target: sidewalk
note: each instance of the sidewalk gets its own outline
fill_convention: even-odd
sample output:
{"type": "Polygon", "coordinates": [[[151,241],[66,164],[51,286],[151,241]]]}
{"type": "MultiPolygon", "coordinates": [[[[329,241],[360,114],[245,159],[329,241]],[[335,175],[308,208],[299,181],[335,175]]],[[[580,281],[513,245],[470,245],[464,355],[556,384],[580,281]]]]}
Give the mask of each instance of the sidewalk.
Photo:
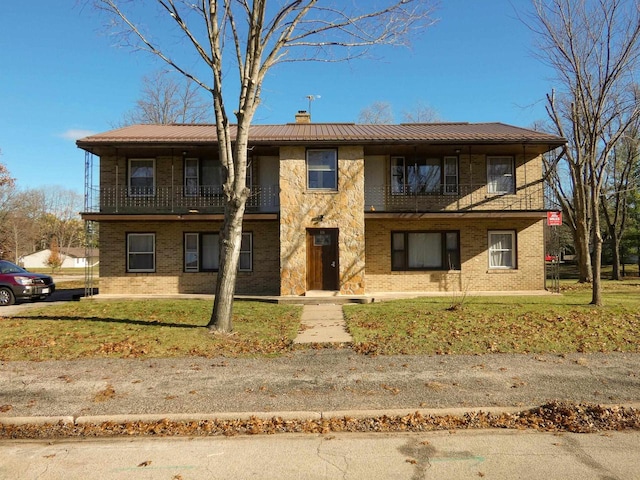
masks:
{"type": "Polygon", "coordinates": [[[342,305],[330,304],[319,304],[315,305],[304,305],[301,320],[301,328],[299,334],[293,342],[297,344],[306,343],[349,343],[353,341],[352,336],[346,331],[346,325],[343,314],[342,305]]]}

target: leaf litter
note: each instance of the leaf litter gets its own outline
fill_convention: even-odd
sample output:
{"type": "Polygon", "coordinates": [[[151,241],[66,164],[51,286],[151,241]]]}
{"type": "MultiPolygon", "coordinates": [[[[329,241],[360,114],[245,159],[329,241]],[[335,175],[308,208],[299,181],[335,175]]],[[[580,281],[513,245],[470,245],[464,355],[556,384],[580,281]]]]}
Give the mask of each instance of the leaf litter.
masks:
{"type": "Polygon", "coordinates": [[[515,413],[468,412],[463,415],[425,415],[418,412],[402,416],[387,415],[357,418],[347,416],[317,419],[284,419],[280,417],[223,420],[217,419],[194,421],[172,421],[168,419],[151,422],[138,421],[126,422],[105,422],[97,424],[74,424],[62,422],[42,425],[25,424],[21,425],[0,424],[0,438],[13,439],[33,439],[71,437],[162,436],[187,436],[191,437],[216,436],[255,435],[286,433],[325,434],[340,432],[427,432],[432,431],[500,428],[522,430],[529,429],[547,432],[591,433],[632,429],[640,431],[640,410],[632,407],[618,406],[603,406],[594,404],[554,401],[541,406],[515,413]]]}

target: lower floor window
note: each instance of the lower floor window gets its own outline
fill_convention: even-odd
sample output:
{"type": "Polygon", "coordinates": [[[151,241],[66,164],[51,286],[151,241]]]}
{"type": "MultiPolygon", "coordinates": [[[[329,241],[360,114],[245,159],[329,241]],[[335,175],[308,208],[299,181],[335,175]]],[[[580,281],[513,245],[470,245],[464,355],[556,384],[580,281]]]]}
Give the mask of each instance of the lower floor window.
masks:
{"type": "Polygon", "coordinates": [[[443,232],[392,232],[392,270],[460,270],[459,231],[445,231],[443,232]]]}
{"type": "MultiPolygon", "coordinates": [[[[217,271],[219,268],[219,233],[184,233],[184,268],[185,272],[217,271]]],[[[252,271],[252,233],[248,232],[243,232],[242,237],[238,271],[252,271]]]]}
{"type": "Polygon", "coordinates": [[[155,234],[151,233],[131,233],[127,235],[127,272],[155,272],[155,234]]]}
{"type": "Polygon", "coordinates": [[[489,262],[489,267],[493,269],[516,269],[515,257],[516,235],[514,231],[488,231],[488,238],[489,262]]]}

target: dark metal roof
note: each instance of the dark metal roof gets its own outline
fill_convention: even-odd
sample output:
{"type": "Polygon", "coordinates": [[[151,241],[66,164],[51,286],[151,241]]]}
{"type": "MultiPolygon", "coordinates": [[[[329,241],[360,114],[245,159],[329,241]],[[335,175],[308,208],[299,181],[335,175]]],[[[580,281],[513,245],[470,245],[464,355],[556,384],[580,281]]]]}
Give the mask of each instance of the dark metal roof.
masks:
{"type": "MultiPolygon", "coordinates": [[[[250,145],[269,144],[323,143],[342,144],[391,144],[414,143],[469,144],[529,143],[545,145],[552,147],[564,145],[566,140],[555,135],[500,123],[440,123],[418,124],[391,124],[387,125],[342,123],[293,123],[276,125],[252,125],[250,131],[250,145]]],[[[86,137],[78,140],[77,145],[84,149],[101,146],[136,145],[150,144],[163,145],[216,144],[216,134],[214,125],[193,124],[151,125],[146,124],[130,126],[86,137]]],[[[231,133],[235,136],[235,125],[231,133]]]]}

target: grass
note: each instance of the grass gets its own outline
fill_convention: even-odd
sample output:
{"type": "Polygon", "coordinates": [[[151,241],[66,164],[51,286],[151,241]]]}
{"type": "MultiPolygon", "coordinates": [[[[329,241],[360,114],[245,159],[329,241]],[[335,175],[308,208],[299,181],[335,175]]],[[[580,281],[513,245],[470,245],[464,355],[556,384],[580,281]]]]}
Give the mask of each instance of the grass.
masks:
{"type": "MultiPolygon", "coordinates": [[[[353,350],[365,354],[470,354],[505,353],[640,352],[640,278],[623,282],[603,281],[605,307],[590,307],[591,287],[568,280],[561,281],[562,295],[518,297],[435,297],[346,306],[344,310],[349,330],[354,338],[353,350]]],[[[21,317],[0,318],[0,360],[36,360],[108,357],[113,358],[206,356],[272,356],[289,352],[300,325],[301,307],[263,303],[236,301],[234,309],[234,331],[231,335],[212,334],[205,326],[211,313],[211,302],[206,300],[183,300],[95,301],[72,302],[27,310],[21,317]]]]}
{"type": "Polygon", "coordinates": [[[468,354],[507,353],[634,352],[640,352],[640,280],[621,282],[604,282],[604,307],[590,307],[591,291],[589,285],[563,282],[564,295],[554,296],[508,297],[467,297],[463,302],[453,297],[426,298],[346,307],[345,311],[348,327],[354,338],[355,351],[368,354],[468,354]]]}
{"type": "Polygon", "coordinates": [[[211,301],[191,300],[158,300],[107,302],[87,301],[30,309],[20,317],[0,318],[0,360],[36,360],[111,357],[129,358],[133,357],[236,356],[273,355],[289,350],[299,326],[300,307],[237,301],[234,306],[234,332],[229,335],[211,333],[206,327],[211,311],[211,301]]]}

